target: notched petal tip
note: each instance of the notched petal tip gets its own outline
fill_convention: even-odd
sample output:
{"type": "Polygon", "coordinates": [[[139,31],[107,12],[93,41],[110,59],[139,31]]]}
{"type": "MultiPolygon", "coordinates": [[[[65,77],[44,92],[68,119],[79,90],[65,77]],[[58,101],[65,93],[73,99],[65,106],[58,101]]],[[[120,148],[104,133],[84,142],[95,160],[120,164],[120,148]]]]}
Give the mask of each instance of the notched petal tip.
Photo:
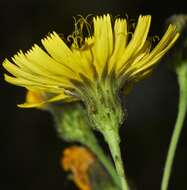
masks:
{"type": "Polygon", "coordinates": [[[53,31],[47,35],[42,39],[41,40],[42,42],[55,39],[56,38],[60,38],[61,39],[59,35],[54,31],[53,31]]]}
{"type": "Polygon", "coordinates": [[[2,66],[6,69],[7,64],[11,64],[11,63],[7,58],[2,62],[2,66]]]}

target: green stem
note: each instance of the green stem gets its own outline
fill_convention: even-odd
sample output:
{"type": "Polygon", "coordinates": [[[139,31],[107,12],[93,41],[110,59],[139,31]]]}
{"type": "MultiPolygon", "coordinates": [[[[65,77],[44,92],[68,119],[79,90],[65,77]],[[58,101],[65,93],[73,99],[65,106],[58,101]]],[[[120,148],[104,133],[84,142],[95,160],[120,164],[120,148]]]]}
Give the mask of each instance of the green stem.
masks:
{"type": "Polygon", "coordinates": [[[104,134],[103,132],[106,141],[107,141],[108,144],[114,161],[117,173],[120,179],[121,183],[122,190],[129,190],[129,189],[125,173],[122,159],[120,149],[120,145],[119,147],[120,142],[118,132],[111,130],[105,130],[104,134]]]}
{"type": "Polygon", "coordinates": [[[178,114],[175,125],[174,130],[172,135],[166,160],[164,169],[163,178],[162,176],[161,190],[166,190],[168,189],[169,181],[171,174],[172,167],[176,150],[179,139],[182,129],[186,113],[187,107],[187,92],[186,85],[187,87],[187,82],[185,74],[186,74],[183,70],[179,70],[178,73],[179,92],[179,99],[178,114]]]}
{"type": "Polygon", "coordinates": [[[100,147],[100,146],[95,143],[94,145],[93,143],[91,144],[88,143],[87,145],[93,153],[97,156],[99,160],[103,165],[108,172],[110,176],[111,176],[114,181],[114,182],[117,187],[121,186],[119,184],[120,182],[116,172],[112,164],[108,158],[106,156],[100,147]]]}

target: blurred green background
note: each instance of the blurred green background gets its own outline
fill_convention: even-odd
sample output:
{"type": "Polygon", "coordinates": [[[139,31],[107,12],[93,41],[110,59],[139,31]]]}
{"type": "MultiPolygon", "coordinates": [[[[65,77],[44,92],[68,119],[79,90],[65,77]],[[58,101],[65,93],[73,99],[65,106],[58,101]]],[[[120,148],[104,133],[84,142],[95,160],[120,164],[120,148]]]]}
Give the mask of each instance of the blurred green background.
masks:
{"type": "MultiPolygon", "coordinates": [[[[0,96],[0,127],[0,189],[3,190],[55,190],[59,189],[66,190],[76,189],[72,183],[65,177],[66,175],[60,168],[60,160],[63,148],[69,145],[59,140],[53,127],[53,123],[52,119],[48,113],[32,109],[20,109],[16,107],[16,103],[23,103],[25,92],[23,88],[13,86],[4,82],[2,74],[3,69],[1,65],[0,96]]],[[[127,173],[130,181],[139,190],[158,190],[160,185],[161,177],[167,149],[177,112],[178,89],[175,75],[169,68],[169,53],[166,60],[164,58],[151,77],[137,84],[130,95],[124,99],[128,113],[128,117],[121,131],[122,142],[121,147],[126,166],[127,173]]],[[[72,32],[74,26],[72,16],[92,14],[110,13],[115,16],[128,14],[130,18],[137,19],[139,14],[152,14],[151,34],[163,34],[165,19],[176,13],[187,13],[187,2],[179,0],[178,1],[124,0],[70,0],[66,1],[60,0],[0,0],[0,62],[14,54],[20,49],[25,50],[29,49],[34,43],[40,43],[40,39],[53,30],[66,36],[72,32]]],[[[187,166],[186,162],[187,158],[187,129],[185,125],[180,141],[174,165],[171,180],[170,190],[176,190],[187,189],[186,174],[187,166]]],[[[104,148],[108,152],[107,148],[103,141],[102,137],[98,135],[104,148]]]]}

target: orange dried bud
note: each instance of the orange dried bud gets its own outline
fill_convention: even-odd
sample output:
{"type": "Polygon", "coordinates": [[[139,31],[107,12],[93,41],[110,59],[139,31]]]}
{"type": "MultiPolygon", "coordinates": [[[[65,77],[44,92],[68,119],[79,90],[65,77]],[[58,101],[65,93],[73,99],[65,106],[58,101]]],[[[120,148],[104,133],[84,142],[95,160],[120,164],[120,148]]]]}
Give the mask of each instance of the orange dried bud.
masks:
{"type": "Polygon", "coordinates": [[[80,189],[81,190],[91,190],[91,188],[88,174],[88,170],[93,163],[94,163],[96,159],[94,155],[87,149],[83,147],[79,146],[71,146],[73,147],[66,148],[63,153],[63,157],[61,161],[63,167],[65,171],[71,171],[73,175],[73,180],[75,183],[80,189]]]}

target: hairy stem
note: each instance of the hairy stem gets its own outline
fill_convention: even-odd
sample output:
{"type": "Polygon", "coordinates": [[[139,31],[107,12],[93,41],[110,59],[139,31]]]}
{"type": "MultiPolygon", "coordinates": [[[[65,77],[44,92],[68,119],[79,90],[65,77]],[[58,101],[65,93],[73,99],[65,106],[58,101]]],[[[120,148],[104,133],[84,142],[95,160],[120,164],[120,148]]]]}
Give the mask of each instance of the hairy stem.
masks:
{"type": "Polygon", "coordinates": [[[88,143],[87,145],[90,149],[98,158],[101,163],[102,163],[106,170],[109,174],[111,177],[113,181],[114,179],[114,184],[118,187],[120,187],[119,183],[120,183],[119,179],[114,167],[110,161],[106,156],[100,146],[96,144],[90,144],[88,143]]]}
{"type": "Polygon", "coordinates": [[[178,70],[178,75],[179,93],[179,98],[178,113],[172,136],[171,139],[168,151],[164,169],[161,185],[161,190],[166,190],[168,189],[169,181],[171,174],[173,164],[174,160],[175,153],[177,148],[177,146],[182,129],[186,113],[187,109],[187,77],[186,73],[187,74],[184,69],[178,70]]]}
{"type": "Polygon", "coordinates": [[[129,189],[125,173],[124,168],[123,162],[122,160],[120,148],[119,144],[120,144],[119,136],[117,132],[112,130],[107,130],[102,134],[104,134],[105,140],[106,140],[108,144],[114,161],[117,173],[120,179],[121,183],[122,190],[129,190],[129,189]]]}

